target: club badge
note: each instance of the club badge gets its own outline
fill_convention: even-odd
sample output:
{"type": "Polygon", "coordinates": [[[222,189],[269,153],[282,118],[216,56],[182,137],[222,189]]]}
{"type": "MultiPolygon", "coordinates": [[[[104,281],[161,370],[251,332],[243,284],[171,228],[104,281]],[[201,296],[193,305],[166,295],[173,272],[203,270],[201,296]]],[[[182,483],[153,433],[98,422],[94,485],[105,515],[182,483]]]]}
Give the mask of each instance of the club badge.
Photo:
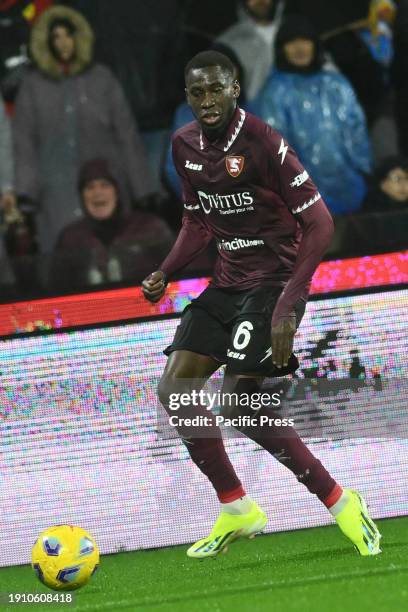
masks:
{"type": "Polygon", "coordinates": [[[241,173],[244,167],[244,163],[245,159],[243,156],[228,156],[225,158],[226,168],[231,177],[238,177],[241,173]]]}

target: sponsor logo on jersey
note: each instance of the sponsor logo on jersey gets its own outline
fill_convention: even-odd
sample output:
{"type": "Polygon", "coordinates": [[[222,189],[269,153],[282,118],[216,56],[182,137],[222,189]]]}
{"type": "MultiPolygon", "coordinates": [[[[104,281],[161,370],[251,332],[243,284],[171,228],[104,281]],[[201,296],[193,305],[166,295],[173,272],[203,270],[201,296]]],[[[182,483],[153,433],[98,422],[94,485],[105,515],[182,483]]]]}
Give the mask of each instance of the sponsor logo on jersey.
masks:
{"type": "Polygon", "coordinates": [[[203,167],[203,165],[201,164],[194,163],[188,160],[186,160],[185,164],[185,168],[195,171],[202,171],[203,167]]]}
{"type": "Polygon", "coordinates": [[[207,194],[201,190],[197,192],[203,211],[207,214],[211,214],[212,210],[217,210],[221,215],[230,214],[234,214],[242,212],[252,211],[254,210],[253,206],[254,200],[250,192],[239,192],[232,194],[207,194]]]}
{"type": "Polygon", "coordinates": [[[304,182],[306,182],[309,177],[308,171],[304,170],[301,174],[297,175],[294,179],[290,184],[291,187],[297,187],[301,186],[304,182]]]}
{"type": "Polygon", "coordinates": [[[245,158],[242,156],[227,156],[225,159],[226,168],[231,177],[238,177],[241,173],[244,167],[245,158]]]}
{"type": "Polygon", "coordinates": [[[292,213],[295,214],[299,213],[307,209],[321,198],[321,196],[319,192],[317,192],[316,195],[306,202],[297,208],[292,210],[292,213]]]}
{"type": "Polygon", "coordinates": [[[228,251],[234,251],[247,248],[262,246],[266,243],[261,239],[253,239],[235,238],[229,241],[223,240],[217,244],[218,249],[228,251]]]}
{"type": "Polygon", "coordinates": [[[282,166],[287,153],[288,148],[287,144],[286,146],[282,137],[279,150],[278,153],[278,155],[282,155],[281,162],[281,164],[282,166]]]}

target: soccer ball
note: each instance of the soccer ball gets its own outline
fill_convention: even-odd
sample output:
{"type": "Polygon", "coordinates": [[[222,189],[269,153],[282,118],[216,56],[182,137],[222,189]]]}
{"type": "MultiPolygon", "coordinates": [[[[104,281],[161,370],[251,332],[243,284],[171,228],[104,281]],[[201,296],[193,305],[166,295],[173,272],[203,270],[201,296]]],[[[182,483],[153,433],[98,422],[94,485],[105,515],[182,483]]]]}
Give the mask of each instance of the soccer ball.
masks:
{"type": "Polygon", "coordinates": [[[96,542],[82,527],[67,525],[58,525],[47,529],[41,532],[32,550],[32,566],[39,580],[51,589],[68,591],[77,589],[85,585],[98,568],[99,562],[99,552],[96,542]]]}

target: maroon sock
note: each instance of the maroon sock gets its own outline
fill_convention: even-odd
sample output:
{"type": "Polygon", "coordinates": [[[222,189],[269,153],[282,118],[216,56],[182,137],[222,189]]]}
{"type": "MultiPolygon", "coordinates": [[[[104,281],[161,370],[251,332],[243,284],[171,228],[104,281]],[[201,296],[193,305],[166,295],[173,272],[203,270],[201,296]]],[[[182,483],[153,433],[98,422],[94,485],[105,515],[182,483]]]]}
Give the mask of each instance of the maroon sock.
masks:
{"type": "MultiPolygon", "coordinates": [[[[335,488],[337,484],[321,463],[310,451],[292,427],[279,427],[272,425],[264,425],[243,430],[244,434],[265,449],[286,467],[292,471],[298,480],[303,484],[324,503],[335,488]]],[[[278,418],[279,416],[269,408],[265,407],[257,414],[261,413],[270,418],[278,418]]]]}
{"type": "Polygon", "coordinates": [[[245,492],[226,453],[223,441],[221,437],[221,432],[217,426],[219,433],[219,438],[190,438],[184,441],[186,447],[193,461],[201,471],[211,482],[221,502],[226,503],[233,501],[245,495],[245,492]]]}
{"type": "MultiPolygon", "coordinates": [[[[188,451],[192,460],[201,471],[211,482],[221,503],[228,503],[246,495],[242,485],[227,455],[224,445],[220,428],[215,423],[214,416],[205,407],[198,405],[180,407],[176,414],[182,423],[184,419],[193,419],[197,417],[205,420],[206,426],[187,425],[177,426],[176,428],[188,451]]],[[[164,403],[163,405],[168,415],[174,417],[174,413],[164,403]]]]}

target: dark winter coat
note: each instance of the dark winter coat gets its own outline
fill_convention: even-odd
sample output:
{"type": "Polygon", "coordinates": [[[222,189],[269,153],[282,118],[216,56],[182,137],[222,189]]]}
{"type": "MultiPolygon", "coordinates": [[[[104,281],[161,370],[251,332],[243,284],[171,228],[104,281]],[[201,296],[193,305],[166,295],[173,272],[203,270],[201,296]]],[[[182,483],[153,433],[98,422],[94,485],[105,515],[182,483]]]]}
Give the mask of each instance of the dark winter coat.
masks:
{"type": "Polygon", "coordinates": [[[139,282],[158,267],[173,244],[174,236],[163,220],[146,212],[135,211],[122,215],[115,236],[108,241],[94,231],[98,224],[86,217],[69,225],[60,234],[53,257],[49,278],[50,289],[68,291],[110,282],[139,282]]]}
{"type": "Polygon", "coordinates": [[[79,168],[83,162],[96,157],[106,158],[112,164],[119,179],[125,201],[141,198],[153,190],[141,140],[127,102],[118,81],[105,66],[91,64],[93,35],[87,22],[80,14],[64,6],[56,6],[44,12],[34,24],[31,35],[30,48],[35,66],[24,78],[17,98],[15,120],[16,190],[20,194],[24,194],[38,203],[37,227],[41,252],[51,251],[60,230],[82,214],[76,187],[79,168]],[[76,55],[67,77],[49,49],[48,42],[49,25],[55,17],[65,17],[75,24],[76,55]]]}

